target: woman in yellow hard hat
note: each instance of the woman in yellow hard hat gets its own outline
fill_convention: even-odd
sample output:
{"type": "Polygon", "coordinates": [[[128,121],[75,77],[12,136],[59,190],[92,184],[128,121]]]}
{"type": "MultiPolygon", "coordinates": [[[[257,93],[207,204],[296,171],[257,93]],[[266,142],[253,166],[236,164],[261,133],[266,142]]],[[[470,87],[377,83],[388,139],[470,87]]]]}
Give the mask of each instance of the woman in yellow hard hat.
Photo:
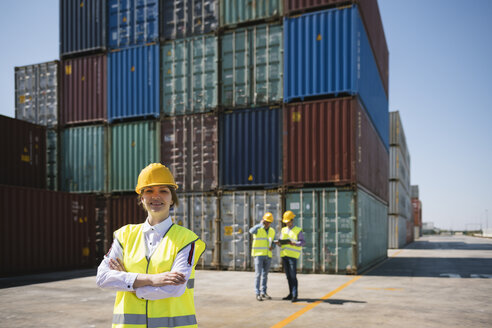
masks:
{"type": "Polygon", "coordinates": [[[255,271],[255,283],[256,299],[259,301],[266,299],[270,300],[271,298],[267,293],[267,286],[268,274],[271,263],[272,255],[272,250],[274,246],[273,242],[275,235],[275,230],[270,227],[274,219],[272,213],[268,212],[263,215],[261,222],[250,229],[249,233],[253,235],[253,239],[251,255],[254,257],[255,271]],[[261,289],[260,286],[260,279],[261,281],[261,289]]]}
{"type": "Polygon", "coordinates": [[[301,228],[294,225],[295,214],[289,210],[283,213],[282,221],[286,226],[281,229],[281,239],[277,242],[281,249],[281,256],[289,287],[289,294],[282,300],[290,300],[293,302],[297,302],[298,296],[298,281],[296,276],[297,260],[300,256],[302,248],[305,244],[305,240],[301,228]]]}
{"type": "Polygon", "coordinates": [[[197,327],[193,295],[195,265],[205,249],[205,245],[195,233],[181,226],[173,224],[170,214],[170,209],[179,204],[176,192],[177,186],[173,176],[167,167],[159,163],[154,163],[149,165],[140,172],[135,190],[138,195],[138,201],[148,213],[145,223],[125,226],[115,232],[112,247],[99,266],[97,276],[97,286],[117,291],[113,317],[113,327],[134,327],[134,325],[146,325],[150,327],[197,327]]]}

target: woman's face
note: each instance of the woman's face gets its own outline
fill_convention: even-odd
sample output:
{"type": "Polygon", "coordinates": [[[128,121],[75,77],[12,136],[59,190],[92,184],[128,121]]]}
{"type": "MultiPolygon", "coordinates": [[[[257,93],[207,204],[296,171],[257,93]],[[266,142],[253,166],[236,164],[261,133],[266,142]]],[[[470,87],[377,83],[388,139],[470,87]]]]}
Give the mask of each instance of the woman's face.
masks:
{"type": "Polygon", "coordinates": [[[173,206],[172,195],[170,189],[166,186],[152,186],[150,187],[146,187],[142,192],[142,203],[147,211],[153,213],[166,212],[168,213],[172,204],[173,206]]]}

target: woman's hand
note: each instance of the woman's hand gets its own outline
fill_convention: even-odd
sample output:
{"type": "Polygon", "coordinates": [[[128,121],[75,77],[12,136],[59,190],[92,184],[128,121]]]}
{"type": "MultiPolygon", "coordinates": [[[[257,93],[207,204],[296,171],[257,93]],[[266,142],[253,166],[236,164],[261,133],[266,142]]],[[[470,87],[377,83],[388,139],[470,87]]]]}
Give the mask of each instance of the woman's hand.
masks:
{"type": "Polygon", "coordinates": [[[118,271],[126,272],[126,270],[124,266],[122,261],[118,258],[115,260],[111,258],[110,257],[109,264],[110,269],[118,271]]]}
{"type": "Polygon", "coordinates": [[[152,275],[151,279],[152,281],[152,286],[157,287],[159,287],[169,285],[180,285],[185,283],[186,282],[185,275],[179,272],[163,272],[165,273],[156,274],[152,275]]]}

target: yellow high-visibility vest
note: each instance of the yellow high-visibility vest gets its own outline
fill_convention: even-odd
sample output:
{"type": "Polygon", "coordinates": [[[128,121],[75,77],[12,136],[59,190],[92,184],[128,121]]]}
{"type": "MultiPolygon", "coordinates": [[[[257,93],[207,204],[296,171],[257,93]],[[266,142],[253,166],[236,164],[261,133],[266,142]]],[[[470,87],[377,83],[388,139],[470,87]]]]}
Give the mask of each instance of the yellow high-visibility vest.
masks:
{"type": "Polygon", "coordinates": [[[275,234],[274,228],[269,228],[268,232],[262,227],[257,230],[257,233],[253,235],[252,251],[251,254],[253,256],[267,256],[272,257],[272,252],[270,249],[270,244],[269,239],[273,241],[275,234]]]}
{"type": "Polygon", "coordinates": [[[147,300],[139,299],[134,292],[117,292],[114,309],[113,320],[113,327],[140,327],[179,327],[184,328],[197,327],[195,314],[193,285],[195,273],[195,267],[206,246],[194,232],[173,223],[148,261],[145,255],[145,247],[143,230],[143,224],[138,225],[126,225],[115,232],[115,237],[121,245],[123,250],[123,264],[128,272],[155,274],[170,271],[176,255],[187,246],[193,243],[195,255],[192,272],[185,291],[181,297],[172,297],[159,300],[147,300]]]}
{"type": "MultiPolygon", "coordinates": [[[[303,247],[286,244],[285,245],[281,245],[281,251],[280,256],[283,257],[287,256],[285,257],[299,258],[303,247]]],[[[290,231],[288,227],[283,227],[281,231],[281,239],[289,239],[295,242],[299,241],[298,240],[298,236],[302,229],[296,226],[293,227],[290,231]]]]}

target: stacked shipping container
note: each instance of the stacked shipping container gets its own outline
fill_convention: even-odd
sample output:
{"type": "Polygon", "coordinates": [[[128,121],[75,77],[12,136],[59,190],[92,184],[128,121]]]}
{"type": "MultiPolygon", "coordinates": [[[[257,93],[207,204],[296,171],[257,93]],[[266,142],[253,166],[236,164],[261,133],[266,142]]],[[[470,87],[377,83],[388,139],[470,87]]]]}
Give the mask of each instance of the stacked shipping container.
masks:
{"type": "Polygon", "coordinates": [[[388,242],[389,248],[400,248],[413,241],[413,222],[412,207],[410,199],[410,156],[407,145],[406,139],[399,112],[395,111],[390,113],[390,159],[389,182],[389,209],[388,242]]]}
{"type": "MultiPolygon", "coordinates": [[[[145,214],[136,204],[134,188],[138,174],[148,163],[159,161],[171,168],[177,180],[180,203],[172,212],[174,222],[195,230],[208,245],[200,266],[239,270],[252,270],[249,228],[258,222],[267,210],[273,213],[278,237],[281,228],[279,220],[284,209],[292,209],[297,215],[296,224],[302,226],[309,242],[304,248],[298,269],[309,272],[357,273],[386,256],[388,187],[388,133],[387,92],[388,53],[376,0],[354,1],[347,8],[347,1],[330,1],[319,5],[303,3],[303,9],[291,1],[256,1],[255,7],[241,1],[221,0],[86,1],[77,8],[66,0],[60,2],[60,73],[61,77],[59,123],[49,142],[61,145],[49,153],[49,184],[59,184],[63,191],[105,196],[97,201],[98,241],[106,251],[112,240],[112,232],[124,224],[143,222],[145,214]],[[310,13],[292,18],[301,11],[310,13]],[[129,210],[121,215],[121,208],[129,210]]],[[[272,267],[278,271],[281,267],[278,247],[272,267]]]]}
{"type": "Polygon", "coordinates": [[[420,199],[419,198],[419,186],[417,185],[412,185],[410,194],[411,198],[412,206],[412,210],[413,214],[411,220],[413,219],[414,229],[414,238],[418,238],[418,237],[422,236],[422,203],[420,199]]]}

